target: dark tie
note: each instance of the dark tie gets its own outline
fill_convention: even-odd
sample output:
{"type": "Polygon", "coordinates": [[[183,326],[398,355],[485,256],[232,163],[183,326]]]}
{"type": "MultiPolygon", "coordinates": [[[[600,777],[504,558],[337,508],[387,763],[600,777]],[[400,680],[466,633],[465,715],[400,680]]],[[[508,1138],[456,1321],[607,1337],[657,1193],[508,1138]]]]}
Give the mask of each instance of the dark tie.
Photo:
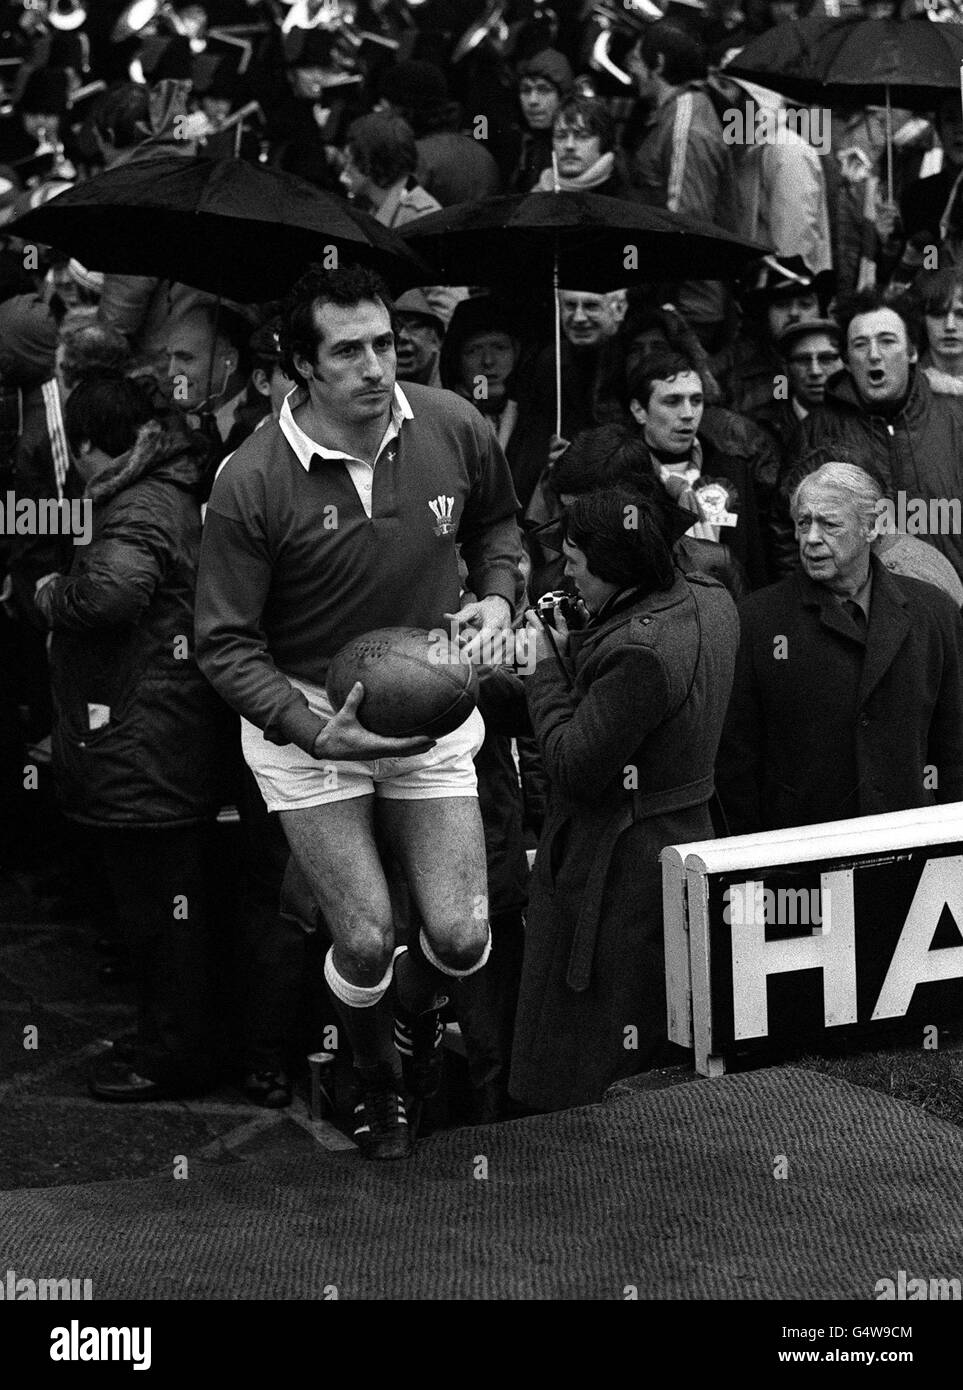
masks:
{"type": "Polygon", "coordinates": [[[864,634],[867,629],[868,624],[866,615],[862,607],[854,600],[844,600],[842,606],[860,632],[864,634]]]}

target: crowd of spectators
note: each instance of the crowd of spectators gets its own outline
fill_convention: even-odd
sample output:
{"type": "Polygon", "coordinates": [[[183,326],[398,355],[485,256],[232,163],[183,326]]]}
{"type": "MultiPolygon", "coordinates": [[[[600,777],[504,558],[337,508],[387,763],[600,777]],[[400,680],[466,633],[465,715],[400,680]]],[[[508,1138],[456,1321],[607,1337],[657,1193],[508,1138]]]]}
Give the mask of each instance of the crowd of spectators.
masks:
{"type": "MultiPolygon", "coordinates": [[[[665,1056],[657,852],[675,839],[755,832],[955,800],[963,795],[963,523],[963,124],[958,93],[927,114],[895,112],[894,198],[886,194],[886,127],[875,108],[833,109],[831,138],[818,147],[787,127],[783,99],[728,75],[726,57],[775,23],[841,9],[791,0],[597,4],[230,0],[154,6],[146,26],[123,4],[9,0],[0,7],[0,231],[21,214],[103,169],[170,156],[248,159],[297,174],[395,229],[444,207],[512,192],[577,190],[694,216],[772,247],[738,282],[646,280],[609,293],[562,285],[559,404],[551,293],[510,301],[497,285],[412,288],[392,305],[399,382],[455,393],[480,413],[509,463],[528,583],[515,620],[547,590],[579,591],[588,640],[540,643],[543,662],[569,664],[568,688],[486,670],[480,699],[490,733],[477,757],[495,948],[487,975],[452,992],[482,1118],[594,1099],[615,1076],[665,1056]],[[567,937],[585,928],[577,907],[594,859],[575,866],[571,901],[558,897],[576,841],[612,837],[613,872],[598,920],[600,973],[566,992],[567,937]],[[619,671],[605,654],[677,602],[695,628],[619,671]],[[644,560],[601,545],[621,504],[648,515],[644,560]],[[604,1041],[605,1018],[645,1012],[647,1045],[628,1060],[604,1041]],[[691,760],[700,792],[693,802],[634,803],[691,760]],[[728,141],[725,123],[769,102],[779,139],[728,141]],[[621,730],[617,746],[591,741],[593,701],[621,730]],[[622,764],[647,768],[654,782],[624,795],[622,764]],[[527,850],[538,846],[529,934],[527,850]]],[[[0,866],[45,877],[27,766],[49,752],[61,807],[104,875],[141,1001],[137,1072],[175,1094],[209,1087],[226,1066],[204,1020],[205,922],[223,885],[209,883],[210,835],[225,805],[239,808],[247,852],[231,897],[243,962],[244,1026],[226,1065],[258,1104],[288,1103],[303,936],[325,928],[240,755],[238,721],[175,641],[191,642],[202,511],[215,476],[257,429],[273,429],[297,380],[284,346],[291,306],[222,301],[183,282],[112,273],[7,234],[0,258],[0,710],[0,866]],[[93,537],[16,533],[16,500],[93,503],[93,537]],[[191,915],[169,920],[179,894],[192,902],[191,915]]],[[[154,1089],[99,1084],[101,1099],[148,1099],[154,1089]]],[[[841,13],[896,16],[900,7],[868,0],[841,13]]]]}

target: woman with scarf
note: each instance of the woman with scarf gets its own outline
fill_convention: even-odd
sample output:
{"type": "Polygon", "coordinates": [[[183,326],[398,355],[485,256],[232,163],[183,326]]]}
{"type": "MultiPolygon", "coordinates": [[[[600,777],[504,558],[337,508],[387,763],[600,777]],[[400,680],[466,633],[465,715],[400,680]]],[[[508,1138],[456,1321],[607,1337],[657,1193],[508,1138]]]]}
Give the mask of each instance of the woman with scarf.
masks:
{"type": "Polygon", "coordinates": [[[670,526],[650,494],[631,483],[619,483],[576,498],[562,520],[566,575],[576,586],[590,618],[584,629],[570,633],[561,617],[550,635],[532,613],[528,621],[537,667],[526,683],[527,703],[549,785],[549,803],[531,881],[523,968],[509,1090],[516,1102],[545,1112],[598,1101],[610,1083],[656,1064],[667,1047],[660,852],[666,845],[712,838],[713,767],[731,687],[739,629],[735,605],[726,590],[702,574],[685,575],[672,563],[670,526]]]}

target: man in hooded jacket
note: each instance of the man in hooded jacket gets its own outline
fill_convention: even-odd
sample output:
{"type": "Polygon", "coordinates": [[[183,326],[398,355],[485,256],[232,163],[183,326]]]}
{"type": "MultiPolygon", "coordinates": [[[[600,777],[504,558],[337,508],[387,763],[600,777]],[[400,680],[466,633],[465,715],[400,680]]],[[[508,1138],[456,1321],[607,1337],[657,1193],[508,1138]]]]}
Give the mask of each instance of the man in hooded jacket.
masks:
{"type": "Polygon", "coordinates": [[[160,422],[134,382],[115,376],[82,383],[66,403],[66,432],[85,486],[83,502],[89,509],[89,543],[76,546],[70,573],[47,575],[38,581],[36,603],[52,630],[51,665],[55,715],[52,759],[64,813],[94,830],[137,981],[139,1010],[136,1036],[130,1048],[115,1049],[96,1063],[89,1082],[93,1096],[108,1101],[136,1101],[203,1091],[214,1079],[206,992],[208,835],[222,801],[230,717],[196,665],[193,653],[193,607],[201,528],[201,493],[207,474],[207,455],[176,418],[160,422]]]}

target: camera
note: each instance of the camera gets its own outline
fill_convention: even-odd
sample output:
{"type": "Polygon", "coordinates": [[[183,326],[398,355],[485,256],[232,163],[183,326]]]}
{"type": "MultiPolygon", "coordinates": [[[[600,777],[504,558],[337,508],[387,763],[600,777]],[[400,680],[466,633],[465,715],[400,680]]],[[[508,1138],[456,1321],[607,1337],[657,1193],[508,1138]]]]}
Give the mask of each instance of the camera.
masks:
{"type": "Polygon", "coordinates": [[[536,611],[539,617],[546,626],[556,628],[555,614],[560,613],[569,628],[577,628],[581,626],[583,618],[583,611],[577,599],[567,591],[555,590],[545,594],[537,600],[536,611]]]}

